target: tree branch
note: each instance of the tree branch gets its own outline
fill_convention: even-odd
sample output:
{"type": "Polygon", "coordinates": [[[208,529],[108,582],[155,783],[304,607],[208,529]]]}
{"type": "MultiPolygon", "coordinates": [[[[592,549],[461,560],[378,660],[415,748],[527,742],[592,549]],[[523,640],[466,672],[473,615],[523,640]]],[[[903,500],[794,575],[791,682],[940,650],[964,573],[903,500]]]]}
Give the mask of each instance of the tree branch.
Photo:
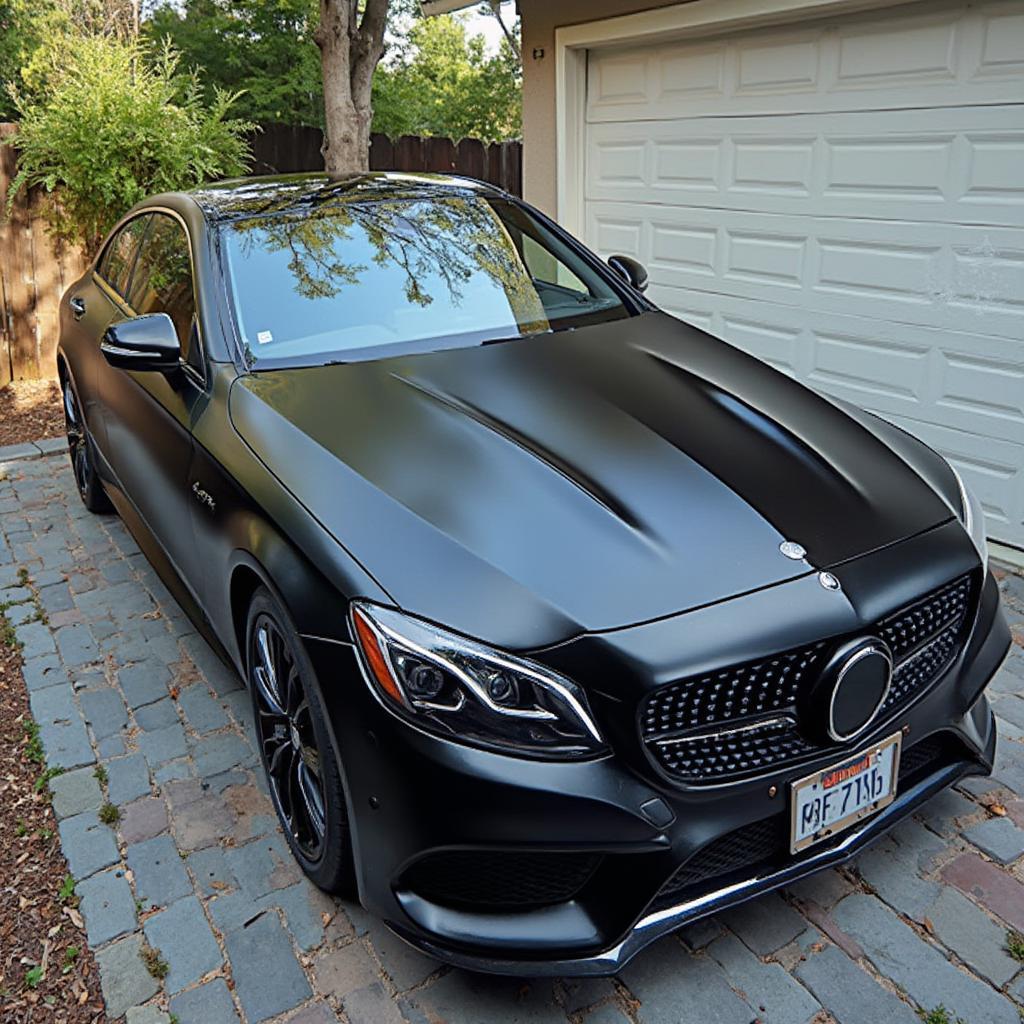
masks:
{"type": "Polygon", "coordinates": [[[357,103],[369,102],[373,73],[383,53],[384,45],[384,37],[390,0],[367,0],[357,32],[353,34],[352,45],[351,76],[353,97],[357,103]]]}
{"type": "Polygon", "coordinates": [[[511,49],[521,66],[522,62],[521,48],[519,42],[504,21],[503,16],[501,12],[502,0],[486,0],[491,13],[496,19],[511,49]]]}

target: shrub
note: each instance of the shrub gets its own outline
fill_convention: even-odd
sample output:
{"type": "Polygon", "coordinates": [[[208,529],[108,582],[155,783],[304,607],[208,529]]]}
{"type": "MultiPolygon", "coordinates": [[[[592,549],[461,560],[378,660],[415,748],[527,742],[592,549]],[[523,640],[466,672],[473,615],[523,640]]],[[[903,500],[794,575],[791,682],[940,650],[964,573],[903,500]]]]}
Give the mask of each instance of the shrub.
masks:
{"type": "Polygon", "coordinates": [[[192,187],[208,180],[243,173],[251,156],[245,136],[254,126],[227,116],[236,95],[217,90],[208,106],[203,102],[196,72],[182,71],[178,54],[168,45],[155,50],[141,41],[100,34],[69,36],[57,32],[45,43],[41,61],[49,70],[38,87],[27,93],[10,89],[21,121],[10,143],[18,149],[18,168],[8,202],[22,190],[39,185],[46,191],[45,215],[53,232],[62,240],[79,243],[91,252],[117,219],[147,194],[192,187]]]}

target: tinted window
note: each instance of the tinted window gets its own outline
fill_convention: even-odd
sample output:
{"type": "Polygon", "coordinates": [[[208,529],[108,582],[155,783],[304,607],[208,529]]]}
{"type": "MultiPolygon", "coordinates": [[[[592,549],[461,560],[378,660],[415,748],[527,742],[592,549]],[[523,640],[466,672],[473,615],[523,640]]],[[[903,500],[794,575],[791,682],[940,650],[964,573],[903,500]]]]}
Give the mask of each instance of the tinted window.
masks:
{"type": "Polygon", "coordinates": [[[611,284],[524,209],[499,198],[448,194],[421,198],[340,198],[310,211],[263,214],[241,219],[224,228],[223,240],[238,326],[251,361],[258,366],[310,364],[338,359],[369,358],[512,338],[620,318],[630,314],[611,284]]]}
{"type": "Polygon", "coordinates": [[[198,349],[193,345],[194,337],[193,325],[195,306],[190,254],[188,239],[182,226],[174,218],[157,212],[145,238],[132,279],[129,302],[137,314],[164,312],[169,315],[175,326],[184,357],[197,367],[200,363],[198,349]]]}
{"type": "Polygon", "coordinates": [[[140,216],[127,223],[113,236],[105,249],[98,266],[99,273],[110,286],[123,296],[128,294],[128,279],[131,272],[136,250],[149,220],[149,216],[140,216]]]}

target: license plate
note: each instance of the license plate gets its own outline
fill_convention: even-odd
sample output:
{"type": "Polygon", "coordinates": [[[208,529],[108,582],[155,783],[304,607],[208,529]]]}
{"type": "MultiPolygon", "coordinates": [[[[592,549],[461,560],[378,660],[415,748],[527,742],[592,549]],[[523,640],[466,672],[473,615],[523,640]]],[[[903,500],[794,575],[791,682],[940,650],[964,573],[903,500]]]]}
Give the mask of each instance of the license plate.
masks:
{"type": "Polygon", "coordinates": [[[897,733],[843,761],[805,777],[791,784],[791,832],[790,853],[796,853],[837,833],[888,805],[894,800],[901,747],[901,734],[897,733]]]}

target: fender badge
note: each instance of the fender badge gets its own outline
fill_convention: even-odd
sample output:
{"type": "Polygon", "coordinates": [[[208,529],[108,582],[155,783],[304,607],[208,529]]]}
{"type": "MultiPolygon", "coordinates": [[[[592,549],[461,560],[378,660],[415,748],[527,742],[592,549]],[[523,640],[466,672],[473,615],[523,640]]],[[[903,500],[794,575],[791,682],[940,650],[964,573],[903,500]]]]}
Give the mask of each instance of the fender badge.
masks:
{"type": "Polygon", "coordinates": [[[779,545],[780,552],[786,557],[795,560],[802,560],[806,555],[806,550],[802,545],[796,542],[786,540],[779,545]]]}
{"type": "Polygon", "coordinates": [[[833,591],[837,591],[841,589],[841,584],[837,577],[831,573],[822,571],[818,575],[819,584],[827,590],[833,591]]]}

